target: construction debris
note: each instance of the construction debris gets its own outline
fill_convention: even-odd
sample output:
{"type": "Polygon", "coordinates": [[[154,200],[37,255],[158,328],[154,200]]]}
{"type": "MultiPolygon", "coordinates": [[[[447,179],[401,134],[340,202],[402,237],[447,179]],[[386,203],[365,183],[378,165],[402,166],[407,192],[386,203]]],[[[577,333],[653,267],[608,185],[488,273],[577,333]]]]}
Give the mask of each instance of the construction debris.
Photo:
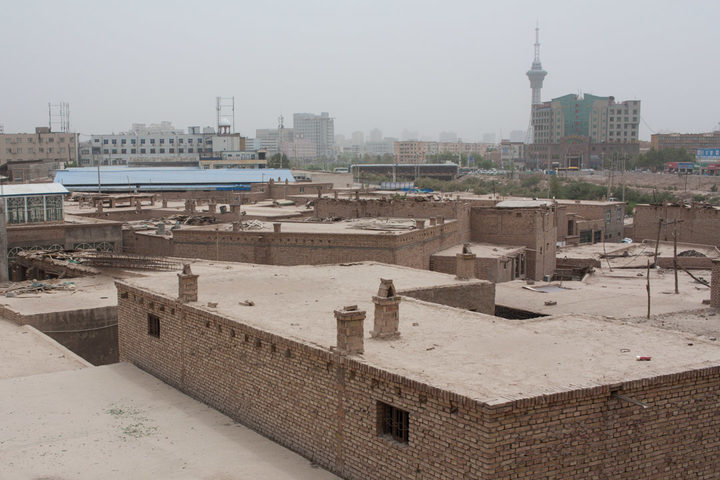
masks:
{"type": "Polygon", "coordinates": [[[44,282],[34,281],[13,283],[10,287],[4,289],[0,289],[0,293],[7,297],[16,297],[25,294],[34,294],[47,292],[51,293],[56,290],[74,290],[76,287],[74,282],[65,281],[60,283],[44,282]]]}
{"type": "Polygon", "coordinates": [[[95,267],[116,268],[146,270],[161,271],[179,270],[181,266],[180,262],[161,257],[148,256],[128,254],[121,254],[110,252],[92,252],[88,251],[82,253],[82,258],[83,264],[89,265],[95,267]]]}

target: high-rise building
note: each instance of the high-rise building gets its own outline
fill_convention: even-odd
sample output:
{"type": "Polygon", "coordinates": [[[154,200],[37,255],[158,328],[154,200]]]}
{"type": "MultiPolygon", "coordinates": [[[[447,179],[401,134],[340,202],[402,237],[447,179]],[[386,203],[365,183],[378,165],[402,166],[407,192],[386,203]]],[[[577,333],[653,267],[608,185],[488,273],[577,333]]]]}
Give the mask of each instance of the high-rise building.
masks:
{"type": "Polygon", "coordinates": [[[496,135],[493,133],[484,133],[482,139],[482,143],[491,144],[495,144],[496,142],[496,135]]]}
{"type": "Polygon", "coordinates": [[[369,141],[372,142],[381,142],[383,139],[383,135],[381,130],[376,128],[373,128],[369,133],[369,141]]]}
{"type": "Polygon", "coordinates": [[[447,131],[442,131],[444,132],[440,132],[438,137],[438,141],[444,143],[456,142],[458,141],[458,137],[456,133],[455,132],[447,131]]]}
{"type": "Polygon", "coordinates": [[[532,143],[541,144],[549,144],[560,143],[561,139],[572,136],[588,137],[592,143],[636,143],[638,139],[640,116],[640,100],[632,100],[616,103],[614,97],[601,97],[588,94],[583,95],[570,94],[556,98],[551,101],[533,105],[532,123],[534,139],[532,143]]]}
{"type": "Polygon", "coordinates": [[[315,150],[314,158],[322,158],[331,159],[335,157],[334,140],[334,119],[329,116],[328,112],[323,112],[319,115],[308,113],[295,113],[293,116],[293,129],[296,140],[304,140],[308,141],[315,146],[315,150]]]}

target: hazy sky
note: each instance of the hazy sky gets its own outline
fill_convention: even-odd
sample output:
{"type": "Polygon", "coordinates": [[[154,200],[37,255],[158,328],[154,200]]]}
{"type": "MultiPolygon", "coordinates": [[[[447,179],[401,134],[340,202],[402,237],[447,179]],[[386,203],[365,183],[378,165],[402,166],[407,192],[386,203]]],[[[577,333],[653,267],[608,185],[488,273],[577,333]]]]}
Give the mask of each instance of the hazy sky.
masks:
{"type": "Polygon", "coordinates": [[[540,22],[542,65],[548,72],[542,93],[544,99],[580,92],[642,100],[641,138],[647,139],[653,131],[710,131],[720,122],[720,1],[623,0],[585,1],[483,1],[479,0],[405,1],[298,0],[294,1],[36,1],[0,0],[0,121],[6,132],[29,131],[48,122],[47,102],[70,102],[71,129],[86,134],[126,131],[132,123],[154,123],[166,119],[183,129],[190,125],[215,125],[215,96],[235,96],[237,132],[253,137],[256,129],[274,127],[281,113],[290,127],[293,112],[328,112],[335,117],[336,134],[380,128],[386,136],[399,136],[404,128],[433,139],[441,131],[455,131],[468,142],[490,132],[507,137],[510,130],[527,128],[531,90],[525,73],[532,64],[535,20],[540,22]]]}

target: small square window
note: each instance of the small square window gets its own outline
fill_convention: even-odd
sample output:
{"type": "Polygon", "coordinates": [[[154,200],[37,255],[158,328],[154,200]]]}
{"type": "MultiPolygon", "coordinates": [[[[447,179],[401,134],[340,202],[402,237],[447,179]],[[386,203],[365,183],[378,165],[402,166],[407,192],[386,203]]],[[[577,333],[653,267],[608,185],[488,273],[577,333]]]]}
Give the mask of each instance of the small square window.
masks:
{"type": "Polygon", "coordinates": [[[147,317],[148,335],[158,338],[160,337],[160,318],[156,315],[149,313],[148,312],[147,317]]]}
{"type": "Polygon", "coordinates": [[[159,153],[165,153],[165,149],[164,148],[160,148],[159,151],[159,153]]]}
{"type": "Polygon", "coordinates": [[[378,401],[377,405],[378,409],[378,435],[390,436],[394,440],[401,443],[409,443],[409,413],[386,403],[378,401]]]}

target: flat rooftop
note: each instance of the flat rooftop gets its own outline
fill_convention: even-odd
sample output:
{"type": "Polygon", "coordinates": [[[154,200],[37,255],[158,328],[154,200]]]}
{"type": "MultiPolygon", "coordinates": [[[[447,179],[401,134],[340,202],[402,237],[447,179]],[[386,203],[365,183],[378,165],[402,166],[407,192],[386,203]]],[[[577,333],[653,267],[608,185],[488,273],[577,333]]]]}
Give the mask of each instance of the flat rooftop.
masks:
{"type": "MultiPolygon", "coordinates": [[[[282,222],[281,231],[291,233],[346,234],[391,235],[400,235],[415,230],[415,219],[399,218],[369,218],[349,219],[328,223],[309,221],[294,221],[282,222]]],[[[221,231],[232,231],[232,224],[210,224],[212,225],[191,226],[183,227],[183,230],[208,230],[215,231],[216,227],[221,231]]],[[[273,222],[259,222],[256,227],[245,231],[254,232],[273,232],[273,222]]],[[[429,228],[429,220],[425,218],[425,226],[429,228]]],[[[456,220],[448,219],[444,223],[450,223],[456,220]]]]}
{"type": "MultiPolygon", "coordinates": [[[[641,268],[646,266],[648,260],[653,264],[655,249],[655,241],[644,243],[605,243],[587,244],[575,246],[558,247],[556,253],[558,260],[565,258],[573,259],[586,258],[601,259],[605,268],[608,260],[612,267],[628,267],[641,268]],[[607,260],[601,256],[607,255],[607,260]]],[[[720,258],[720,252],[712,246],[684,243],[678,243],[677,248],[679,258],[685,255],[698,253],[709,258],[720,258]]],[[[658,258],[673,258],[673,242],[660,242],[658,248],[658,258]]]]}
{"type": "MultiPolygon", "coordinates": [[[[485,243],[468,243],[470,251],[479,258],[501,258],[507,256],[513,256],[518,252],[525,250],[525,247],[500,245],[485,243]]],[[[433,253],[432,256],[446,256],[455,257],[457,254],[462,253],[464,244],[459,244],[449,248],[433,253]]]]}
{"type": "MultiPolygon", "coordinates": [[[[199,301],[191,305],[284,337],[327,350],[336,344],[336,324],[333,311],[345,305],[355,305],[369,313],[365,323],[365,354],[352,357],[370,365],[491,404],[497,404],[519,399],[677,372],[720,364],[720,346],[709,340],[639,324],[635,325],[576,313],[526,320],[510,320],[421,301],[406,297],[400,305],[400,338],[392,341],[380,341],[369,338],[374,307],[371,297],[377,293],[380,278],[393,279],[397,290],[467,283],[445,274],[368,262],[346,266],[274,266],[198,261],[192,264],[193,273],[199,274],[199,301]],[[652,356],[651,362],[636,362],[635,355],[652,356]],[[247,299],[256,303],[251,308],[237,303],[247,299]],[[208,302],[218,302],[215,308],[208,307],[208,302]]],[[[177,272],[162,272],[125,280],[127,284],[172,298],[177,296],[177,272]]],[[[639,304],[641,296],[635,295],[632,301],[639,304]]],[[[522,291],[516,287],[509,295],[522,291]]],[[[539,297],[541,293],[527,292],[539,297]]]]}
{"type": "MultiPolygon", "coordinates": [[[[32,327],[18,325],[11,321],[0,317],[0,398],[4,397],[2,386],[2,379],[21,377],[46,373],[85,368],[92,365],[87,362],[53,340],[32,327]]],[[[0,438],[0,450],[3,443],[0,438]]],[[[3,427],[0,423],[0,434],[3,427]]]]}
{"type": "MultiPolygon", "coordinates": [[[[647,316],[646,269],[615,269],[611,272],[605,267],[603,259],[603,268],[597,269],[583,281],[572,281],[554,282],[550,285],[559,286],[548,293],[536,290],[549,284],[528,285],[522,279],[496,284],[496,304],[517,308],[548,315],[571,314],[602,316],[610,318],[625,319],[647,316]],[[556,301],[556,305],[545,305],[545,301],[556,301]]],[[[680,294],[674,294],[674,274],[672,270],[650,269],[651,295],[651,315],[674,313],[702,308],[702,301],[710,298],[710,289],[697,283],[684,272],[680,271],[678,275],[680,294]]],[[[692,272],[695,275],[710,280],[710,272],[700,270],[692,272]]]]}
{"type": "Polygon", "coordinates": [[[142,479],[222,479],[327,480],[340,478],[314,466],[308,460],[284,448],[184,394],[129,364],[122,364],[0,380],[0,461],[3,478],[142,479]]]}
{"type": "MultiPolygon", "coordinates": [[[[105,307],[117,305],[117,294],[114,284],[114,279],[106,275],[95,275],[97,276],[79,277],[64,279],[51,279],[43,280],[39,283],[58,288],[34,293],[22,293],[12,297],[5,297],[4,289],[0,289],[0,305],[11,310],[23,315],[29,315],[105,307]]],[[[21,285],[31,285],[31,281],[12,283],[11,287],[17,287],[21,285]]]]}

